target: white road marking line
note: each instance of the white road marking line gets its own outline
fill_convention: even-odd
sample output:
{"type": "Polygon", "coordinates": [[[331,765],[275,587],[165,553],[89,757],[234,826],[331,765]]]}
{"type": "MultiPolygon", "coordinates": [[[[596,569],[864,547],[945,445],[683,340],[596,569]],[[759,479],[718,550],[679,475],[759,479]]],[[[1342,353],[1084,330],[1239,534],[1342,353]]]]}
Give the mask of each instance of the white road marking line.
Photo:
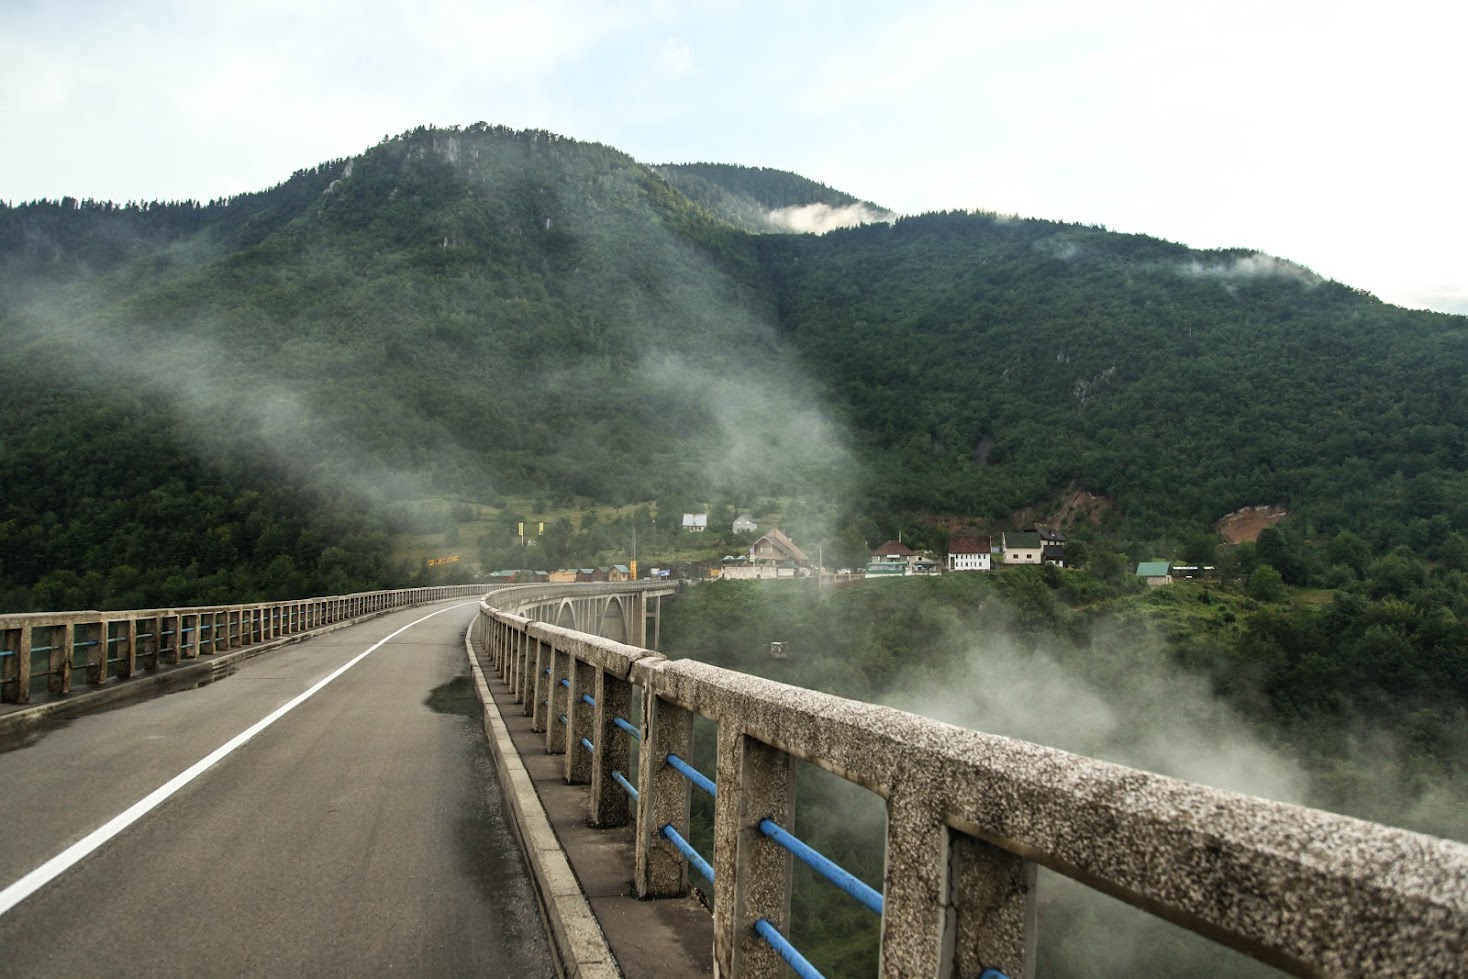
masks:
{"type": "Polygon", "coordinates": [[[386,636],[299,695],[247,729],[97,829],[0,891],[0,917],[88,855],[103,845],[200,775],[395,637],[427,619],[477,603],[477,599],[438,610],[413,621],[386,636]]]}

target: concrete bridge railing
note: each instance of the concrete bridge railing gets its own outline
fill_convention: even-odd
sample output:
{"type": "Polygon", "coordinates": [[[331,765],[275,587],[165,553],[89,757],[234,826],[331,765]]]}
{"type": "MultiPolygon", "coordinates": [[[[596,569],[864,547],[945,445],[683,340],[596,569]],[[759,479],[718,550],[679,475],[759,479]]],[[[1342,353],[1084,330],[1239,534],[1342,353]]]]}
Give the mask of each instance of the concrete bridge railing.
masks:
{"type": "Polygon", "coordinates": [[[1037,931],[1035,869],[1040,865],[1297,975],[1462,976],[1468,959],[1468,846],[1328,813],[1227,792],[730,671],[544,622],[522,614],[590,596],[571,585],[493,592],[481,603],[478,630],[485,652],[553,753],[565,754],[565,780],[589,785],[592,826],[636,825],[635,886],[640,898],[685,893],[689,866],[663,827],[688,837],[691,783],[668,759],[688,752],[694,715],[712,719],[718,729],[714,837],[714,960],[718,976],[783,976],[785,965],[755,926],[760,919],[788,934],[792,857],[759,828],[766,817],[787,826],[794,815],[792,760],[801,759],[864,787],[885,799],[887,819],[881,943],[882,976],[973,977],[993,968],[1013,977],[1033,975],[1037,931]],[[635,786],[625,779],[637,754],[635,786]]]}
{"type": "Polygon", "coordinates": [[[476,597],[485,593],[484,585],[446,585],[294,600],[233,605],[118,611],[85,611],[0,615],[0,703],[28,704],[42,683],[48,696],[65,696],[79,683],[95,688],[124,683],[131,678],[199,658],[276,640],[374,613],[455,597],[476,597]]]}

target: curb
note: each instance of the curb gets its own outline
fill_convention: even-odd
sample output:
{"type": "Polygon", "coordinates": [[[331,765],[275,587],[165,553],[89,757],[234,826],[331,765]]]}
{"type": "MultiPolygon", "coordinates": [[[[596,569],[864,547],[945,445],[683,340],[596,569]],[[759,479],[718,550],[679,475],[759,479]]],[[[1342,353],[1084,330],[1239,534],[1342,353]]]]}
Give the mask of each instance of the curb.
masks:
{"type": "Polygon", "coordinates": [[[525,856],[555,956],[558,973],[565,979],[622,979],[622,973],[561,846],[532,781],[506,727],[473,648],[472,635],[478,616],[465,631],[465,651],[483,712],[484,729],[493,754],[504,797],[508,803],[522,851],[525,856]]]}

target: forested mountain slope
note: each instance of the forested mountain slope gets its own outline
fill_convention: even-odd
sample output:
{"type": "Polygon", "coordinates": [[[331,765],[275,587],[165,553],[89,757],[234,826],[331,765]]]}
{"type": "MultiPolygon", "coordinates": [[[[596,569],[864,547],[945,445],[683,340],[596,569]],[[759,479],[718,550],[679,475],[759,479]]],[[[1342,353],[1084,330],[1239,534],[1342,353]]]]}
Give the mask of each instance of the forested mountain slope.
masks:
{"type": "Polygon", "coordinates": [[[207,204],[47,202],[0,206],[1,461],[9,479],[0,507],[0,586],[6,608],[56,601],[116,604],[135,591],[106,584],[116,565],[176,583],[160,601],[377,584],[387,576],[379,504],[429,494],[493,502],[513,492],[601,502],[798,500],[828,534],[856,540],[898,520],[1002,521],[1022,506],[1043,509],[1074,486],[1110,497],[1115,545],[1200,532],[1237,505],[1282,502],[1328,528],[1352,526],[1380,546],[1464,527],[1465,318],[1399,310],[1286,263],[1247,252],[1199,252],[1141,236],[990,215],[936,214],[815,235],[749,234],[763,211],[865,208],[863,201],[790,173],[706,164],[649,168],[606,146],[483,125],[413,130],[347,159],[300,171],[277,188],[207,204]],[[352,561],[328,554],[329,513],[351,514],[352,561]],[[200,520],[166,518],[143,499],[167,498],[200,520]],[[151,557],[126,542],[182,535],[151,557]],[[68,587],[30,592],[49,573],[68,587]],[[72,579],[100,574],[79,594],[72,579]]]}
{"type": "Polygon", "coordinates": [[[1049,222],[967,214],[931,214],[824,235],[760,238],[761,261],[776,284],[782,326],[870,456],[883,460],[882,501],[898,510],[987,515],[997,520],[1073,484],[1118,502],[1129,534],[1148,537],[1146,526],[1202,530],[1240,506],[1280,502],[1316,521],[1322,531],[1349,527],[1394,544],[1412,521],[1436,519],[1438,534],[1467,525],[1468,317],[1402,310],[1285,261],[1245,251],[1199,252],[1148,237],[1049,222]]]}

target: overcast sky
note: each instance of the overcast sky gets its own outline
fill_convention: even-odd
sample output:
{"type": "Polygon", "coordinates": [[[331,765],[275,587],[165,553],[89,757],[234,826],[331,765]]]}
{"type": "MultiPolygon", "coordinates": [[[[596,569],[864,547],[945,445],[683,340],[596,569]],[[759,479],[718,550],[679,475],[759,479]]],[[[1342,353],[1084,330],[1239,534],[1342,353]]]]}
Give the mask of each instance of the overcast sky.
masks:
{"type": "Polygon", "coordinates": [[[36,198],[207,199],[274,185],[297,169],[361,152],[384,137],[424,124],[499,123],[609,144],[647,163],[715,161],[791,170],[900,212],[971,208],[1103,225],[1205,247],[1245,247],[1278,255],[1399,304],[1468,313],[1468,197],[1461,186],[1468,164],[1467,5],[1452,2],[1043,0],[1039,2],[902,2],[490,0],[237,0],[226,5],[180,0],[0,0],[0,199],[15,203],[36,198]]]}

